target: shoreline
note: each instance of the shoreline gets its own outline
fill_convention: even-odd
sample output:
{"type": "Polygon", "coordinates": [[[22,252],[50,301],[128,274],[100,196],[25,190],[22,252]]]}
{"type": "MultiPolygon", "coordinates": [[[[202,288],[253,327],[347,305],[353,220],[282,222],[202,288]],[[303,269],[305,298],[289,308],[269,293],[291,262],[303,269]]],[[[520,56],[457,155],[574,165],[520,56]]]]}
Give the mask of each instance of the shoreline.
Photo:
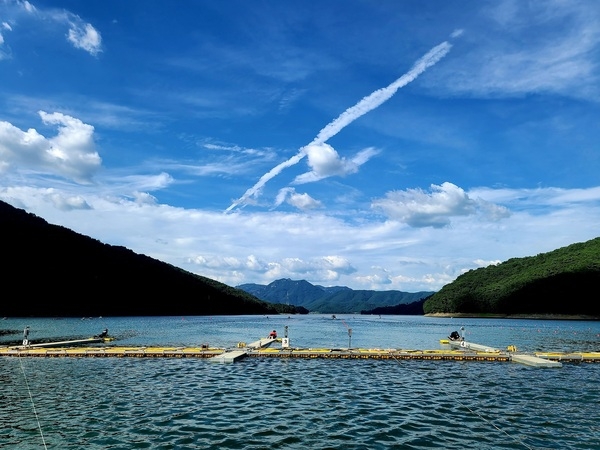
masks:
{"type": "Polygon", "coordinates": [[[497,319],[517,319],[550,320],[567,320],[590,321],[596,321],[600,320],[600,316],[582,315],[552,314],[510,314],[464,313],[428,313],[423,316],[429,317],[452,318],[476,318],[480,319],[484,318],[497,319]]]}

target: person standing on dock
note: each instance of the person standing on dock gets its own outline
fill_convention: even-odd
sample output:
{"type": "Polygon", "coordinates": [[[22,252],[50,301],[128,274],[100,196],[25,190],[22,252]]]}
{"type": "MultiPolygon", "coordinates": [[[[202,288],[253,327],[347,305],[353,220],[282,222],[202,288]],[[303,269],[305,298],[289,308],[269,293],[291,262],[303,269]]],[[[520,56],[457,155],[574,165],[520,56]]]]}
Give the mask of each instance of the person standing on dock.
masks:
{"type": "Polygon", "coordinates": [[[23,333],[23,346],[25,346],[29,345],[28,337],[29,333],[29,326],[26,326],[23,333]]]}

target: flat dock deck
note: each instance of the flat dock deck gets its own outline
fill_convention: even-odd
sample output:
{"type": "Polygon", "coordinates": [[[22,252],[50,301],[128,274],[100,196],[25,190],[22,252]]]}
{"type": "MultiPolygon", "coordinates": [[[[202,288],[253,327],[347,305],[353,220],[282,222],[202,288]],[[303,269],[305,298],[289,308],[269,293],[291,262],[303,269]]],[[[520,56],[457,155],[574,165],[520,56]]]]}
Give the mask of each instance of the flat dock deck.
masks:
{"type": "Polygon", "coordinates": [[[241,359],[247,356],[247,352],[240,350],[236,350],[234,351],[228,351],[212,357],[209,359],[213,362],[226,363],[232,363],[241,359]]]}
{"type": "Polygon", "coordinates": [[[538,356],[522,354],[512,354],[511,357],[512,361],[515,362],[530,366],[539,367],[562,367],[562,363],[558,361],[555,361],[538,357],[538,356]]]}
{"type": "MultiPolygon", "coordinates": [[[[543,358],[536,355],[530,355],[513,352],[508,352],[511,361],[522,364],[535,367],[562,367],[562,363],[556,360],[552,360],[549,358],[543,358]]],[[[503,353],[500,349],[470,342],[463,340],[448,340],[450,341],[443,341],[448,344],[450,347],[467,351],[475,350],[473,351],[488,353],[503,353]]]]}
{"type": "Polygon", "coordinates": [[[600,352],[570,353],[538,353],[531,355],[525,355],[502,351],[478,351],[471,349],[424,350],[378,349],[362,349],[358,348],[344,349],[310,348],[247,348],[232,350],[219,348],[195,347],[136,347],[114,346],[82,347],[21,347],[0,347],[0,357],[127,357],[150,358],[164,357],[169,358],[213,358],[220,355],[224,362],[236,361],[243,357],[325,359],[427,360],[444,361],[517,362],[523,364],[534,361],[541,367],[557,367],[561,364],[546,364],[550,362],[575,362],[600,363],[600,352]]]}

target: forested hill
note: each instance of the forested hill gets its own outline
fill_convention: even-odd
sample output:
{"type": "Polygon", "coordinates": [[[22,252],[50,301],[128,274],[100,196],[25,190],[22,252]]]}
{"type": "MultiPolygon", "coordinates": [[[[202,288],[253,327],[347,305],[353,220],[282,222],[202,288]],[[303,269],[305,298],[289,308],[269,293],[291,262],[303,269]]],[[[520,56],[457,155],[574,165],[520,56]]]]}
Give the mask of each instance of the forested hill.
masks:
{"type": "Polygon", "coordinates": [[[285,303],[305,308],[312,312],[325,313],[355,313],[376,308],[397,305],[406,305],[429,296],[434,292],[426,291],[411,293],[394,290],[386,291],[356,290],[343,286],[326,287],[312,284],[305,280],[278,279],[267,285],[251,284],[245,284],[236,286],[265,301],[276,303],[285,303]]]}
{"type": "Polygon", "coordinates": [[[34,215],[0,201],[0,242],[2,246],[3,268],[0,277],[4,294],[0,308],[0,317],[10,316],[63,317],[105,316],[201,315],[261,314],[282,312],[291,313],[298,311],[293,306],[269,304],[243,291],[204,277],[193,274],[147,256],[138,254],[126,248],[108,245],[60,226],[52,225],[34,215]]]}
{"type": "Polygon", "coordinates": [[[519,315],[580,315],[600,318],[600,299],[597,294],[600,283],[600,237],[583,243],[578,243],[549,252],[530,257],[510,259],[496,266],[491,266],[470,271],[462,275],[426,300],[424,304],[424,314],[445,313],[519,315]]]}

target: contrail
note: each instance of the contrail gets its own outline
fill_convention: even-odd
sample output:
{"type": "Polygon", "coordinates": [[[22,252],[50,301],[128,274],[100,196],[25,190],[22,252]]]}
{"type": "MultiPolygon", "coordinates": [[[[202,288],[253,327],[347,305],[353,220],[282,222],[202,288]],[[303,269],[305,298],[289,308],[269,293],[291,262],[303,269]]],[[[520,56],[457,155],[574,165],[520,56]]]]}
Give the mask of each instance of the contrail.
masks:
{"type": "Polygon", "coordinates": [[[434,65],[448,53],[453,45],[446,41],[433,48],[416,62],[410,70],[388,86],[377,90],[362,99],[356,104],[345,111],[322,129],[311,143],[301,148],[298,153],[286,161],[278,165],[262,176],[256,184],[250,188],[237,200],[232,203],[224,212],[228,212],[247,201],[250,197],[255,196],[266,183],[277,175],[284,169],[296,164],[306,156],[305,148],[312,145],[319,145],[324,143],[329,139],[337,134],[344,128],[355,120],[379,106],[389,99],[400,89],[415,79],[428,68],[434,65]]]}

